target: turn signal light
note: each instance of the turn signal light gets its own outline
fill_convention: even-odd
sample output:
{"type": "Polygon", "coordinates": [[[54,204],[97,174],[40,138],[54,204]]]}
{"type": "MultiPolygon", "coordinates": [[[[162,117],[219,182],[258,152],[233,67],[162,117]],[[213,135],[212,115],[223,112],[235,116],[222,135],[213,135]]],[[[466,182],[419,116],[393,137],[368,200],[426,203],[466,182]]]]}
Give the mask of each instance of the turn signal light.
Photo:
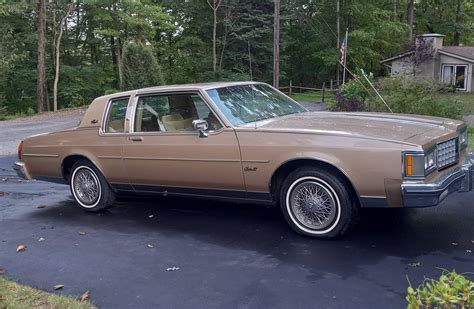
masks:
{"type": "Polygon", "coordinates": [[[413,176],[413,156],[411,155],[406,155],[405,160],[405,164],[406,164],[405,168],[406,176],[413,176]]]}

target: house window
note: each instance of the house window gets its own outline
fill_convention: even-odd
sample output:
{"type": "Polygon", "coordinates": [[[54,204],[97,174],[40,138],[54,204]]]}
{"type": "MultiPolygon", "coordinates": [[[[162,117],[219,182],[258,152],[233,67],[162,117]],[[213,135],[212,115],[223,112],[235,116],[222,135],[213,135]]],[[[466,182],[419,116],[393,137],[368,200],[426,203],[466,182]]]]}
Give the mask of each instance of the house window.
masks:
{"type": "Polygon", "coordinates": [[[450,85],[454,85],[457,91],[466,91],[467,87],[468,79],[468,75],[467,73],[468,69],[468,65],[442,65],[442,83],[450,85]]]}

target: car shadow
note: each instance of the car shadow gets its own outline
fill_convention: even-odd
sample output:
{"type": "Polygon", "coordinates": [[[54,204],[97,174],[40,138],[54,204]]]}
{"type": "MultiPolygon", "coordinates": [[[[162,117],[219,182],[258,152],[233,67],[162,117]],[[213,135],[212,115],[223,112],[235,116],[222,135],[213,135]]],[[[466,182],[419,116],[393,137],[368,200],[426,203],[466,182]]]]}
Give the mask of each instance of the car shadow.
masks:
{"type": "Polygon", "coordinates": [[[316,280],[330,272],[344,278],[350,277],[359,272],[363,266],[379,263],[388,256],[399,257],[408,263],[415,261],[419,256],[434,253],[449,254],[456,249],[451,243],[465,241],[474,233],[473,225],[459,225],[459,214],[454,211],[439,211],[435,209],[363,209],[360,223],[345,236],[334,240],[320,240],[298,235],[288,225],[276,207],[180,198],[121,198],[114,208],[98,213],[86,213],[76,207],[72,199],[57,203],[41,211],[32,212],[31,217],[52,224],[66,224],[74,228],[92,230],[96,229],[112,231],[133,235],[144,233],[158,240],[163,237],[174,238],[184,244],[193,240],[203,244],[209,244],[233,249],[253,251],[276,260],[280,263],[289,263],[301,265],[312,272],[312,277],[316,280]]]}

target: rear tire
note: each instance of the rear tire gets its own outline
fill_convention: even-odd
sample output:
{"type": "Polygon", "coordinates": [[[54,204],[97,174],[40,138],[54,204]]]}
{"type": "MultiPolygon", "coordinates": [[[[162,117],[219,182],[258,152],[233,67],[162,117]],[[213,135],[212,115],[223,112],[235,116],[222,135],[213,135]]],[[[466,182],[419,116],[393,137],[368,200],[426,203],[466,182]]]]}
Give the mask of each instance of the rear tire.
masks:
{"type": "Polygon", "coordinates": [[[112,207],[115,201],[115,194],[105,178],[102,174],[90,161],[84,160],[80,160],[73,165],[71,175],[69,181],[71,192],[79,208],[89,212],[95,212],[112,207]]]}
{"type": "Polygon", "coordinates": [[[297,169],[290,173],[283,182],[280,193],[280,206],[284,216],[288,223],[297,233],[308,236],[319,238],[334,238],[342,235],[357,221],[358,215],[358,206],[347,183],[338,176],[331,172],[324,169],[311,166],[305,166],[297,169]]]}

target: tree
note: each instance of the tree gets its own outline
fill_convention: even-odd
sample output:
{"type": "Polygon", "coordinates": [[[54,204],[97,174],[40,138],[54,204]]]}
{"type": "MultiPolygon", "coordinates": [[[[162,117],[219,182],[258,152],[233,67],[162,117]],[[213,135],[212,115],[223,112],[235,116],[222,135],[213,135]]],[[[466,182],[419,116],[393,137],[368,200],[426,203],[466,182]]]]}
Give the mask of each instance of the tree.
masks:
{"type": "Polygon", "coordinates": [[[414,16],[414,9],[415,3],[414,5],[414,0],[407,0],[407,23],[409,28],[408,31],[408,37],[409,41],[412,41],[413,37],[414,16]]]}
{"type": "Polygon", "coordinates": [[[163,81],[159,65],[150,48],[141,43],[130,43],[125,46],[123,53],[122,65],[123,77],[123,89],[126,90],[135,89],[153,86],[157,86],[163,84],[163,81]]]}
{"type": "Polygon", "coordinates": [[[212,65],[214,74],[216,73],[217,69],[217,64],[216,45],[217,25],[217,11],[219,8],[222,2],[222,0],[207,0],[208,5],[210,6],[213,12],[213,21],[212,42],[212,65]]]}
{"type": "Polygon", "coordinates": [[[462,25],[462,14],[463,4],[463,0],[457,0],[457,5],[455,22],[453,40],[453,45],[458,46],[459,46],[460,42],[461,29],[462,25]]]}
{"type": "Polygon", "coordinates": [[[66,23],[69,16],[72,12],[74,7],[74,3],[68,3],[64,9],[64,7],[54,8],[52,13],[53,15],[53,43],[55,63],[55,73],[53,89],[53,110],[55,113],[58,109],[58,88],[60,68],[60,47],[64,29],[66,23]]]}
{"type": "Polygon", "coordinates": [[[46,35],[46,9],[45,0],[36,0],[37,27],[38,39],[38,53],[37,76],[38,74],[37,81],[36,93],[37,111],[39,113],[43,113],[44,93],[46,81],[45,53],[46,35]]]}
{"type": "Polygon", "coordinates": [[[279,52],[280,38],[280,0],[274,0],[274,29],[273,52],[273,86],[276,88],[280,87],[279,86],[279,79],[280,75],[279,68],[279,56],[280,50],[279,52]]]}

